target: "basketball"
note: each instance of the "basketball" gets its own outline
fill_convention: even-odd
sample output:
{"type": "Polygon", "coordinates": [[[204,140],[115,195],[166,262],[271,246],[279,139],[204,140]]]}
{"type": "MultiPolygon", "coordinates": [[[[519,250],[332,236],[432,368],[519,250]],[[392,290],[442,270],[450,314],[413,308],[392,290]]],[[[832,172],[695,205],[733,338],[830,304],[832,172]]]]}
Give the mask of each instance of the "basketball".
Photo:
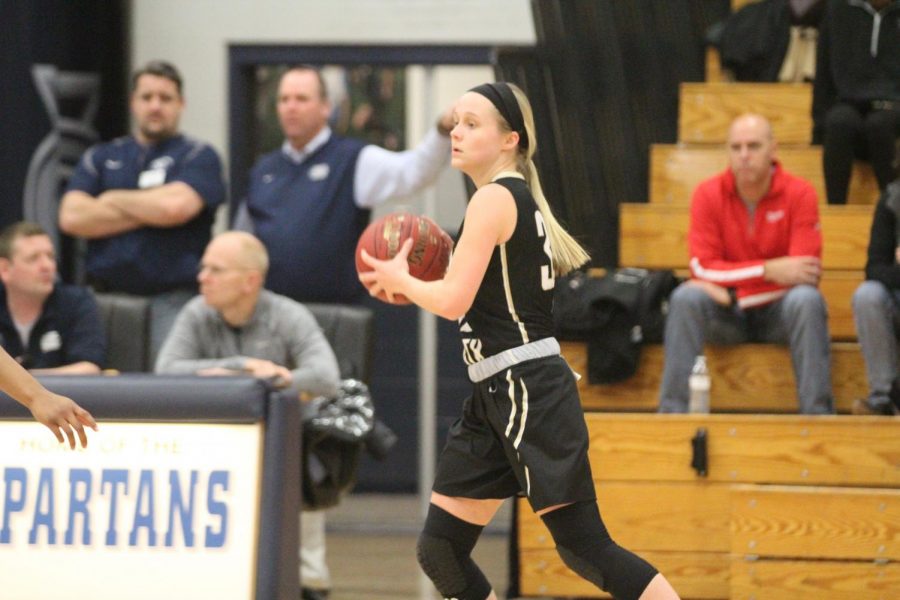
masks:
{"type": "MultiPolygon", "coordinates": [[[[408,237],[413,239],[413,246],[407,258],[410,275],[424,281],[434,281],[442,278],[447,270],[453,245],[452,238],[428,217],[404,212],[398,212],[386,215],[370,223],[360,236],[356,249],[356,269],[360,273],[372,270],[362,260],[360,251],[364,248],[370,256],[383,260],[388,260],[394,257],[408,237]]],[[[394,295],[394,303],[405,304],[410,303],[403,295],[394,295]]],[[[386,296],[383,292],[378,295],[379,299],[386,301],[386,296]]]]}

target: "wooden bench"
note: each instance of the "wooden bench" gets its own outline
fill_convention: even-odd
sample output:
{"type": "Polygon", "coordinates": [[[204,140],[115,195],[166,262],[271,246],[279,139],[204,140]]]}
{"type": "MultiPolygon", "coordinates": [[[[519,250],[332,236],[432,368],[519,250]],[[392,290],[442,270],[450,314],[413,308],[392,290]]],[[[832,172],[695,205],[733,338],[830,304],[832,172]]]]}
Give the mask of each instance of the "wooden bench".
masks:
{"type": "MultiPolygon", "coordinates": [[[[586,418],[591,440],[590,456],[601,512],[613,539],[656,564],[684,598],[725,599],[900,598],[900,420],[874,417],[810,417],[778,415],[650,415],[588,413],[586,418]],[[691,468],[692,439],[700,427],[707,429],[708,473],[703,478],[691,468]]],[[[570,571],[557,556],[549,533],[524,500],[520,500],[518,528],[521,571],[520,589],[523,595],[608,597],[570,571]]]]}
{"type": "MultiPolygon", "coordinates": [[[[689,262],[687,241],[690,213],[690,206],[676,204],[623,203],[620,206],[619,241],[619,261],[621,265],[651,268],[686,268],[689,262]]],[[[874,206],[848,205],[843,206],[825,205],[819,209],[823,238],[822,262],[824,270],[864,270],[867,254],[867,249],[874,206]]]]}
{"type": "MultiPolygon", "coordinates": [[[[650,151],[650,177],[649,186],[651,203],[672,203],[689,204],[694,190],[699,183],[725,169],[727,165],[726,149],[720,145],[652,144],[650,151]]],[[[785,170],[810,182],[815,189],[820,202],[824,204],[826,199],[821,146],[808,146],[804,147],[780,146],[777,155],[785,170]]],[[[876,204],[880,194],[877,181],[869,163],[855,160],[847,199],[852,204],[876,204]]]]}
{"type": "Polygon", "coordinates": [[[748,112],[761,114],[771,121],[775,137],[780,144],[792,144],[807,145],[811,142],[812,124],[811,112],[812,94],[811,84],[713,82],[709,83],[682,83],[680,90],[678,141],[684,143],[716,144],[725,142],[729,125],[735,117],[748,112]]]}
{"type": "MultiPolygon", "coordinates": [[[[829,308],[829,326],[832,339],[851,340],[856,337],[850,300],[855,289],[863,279],[873,207],[862,205],[834,206],[822,205],[820,211],[823,239],[823,278],[820,286],[829,308]]],[[[689,224],[689,206],[677,204],[654,204],[624,203],[620,206],[619,241],[619,264],[652,269],[686,269],[688,265],[687,232],[689,224]]]]}
{"type": "MultiPolygon", "coordinates": [[[[798,410],[795,380],[788,348],[771,344],[746,344],[734,346],[708,346],[704,349],[712,383],[711,396],[711,409],[715,412],[794,413],[798,410]]],[[[647,345],[642,348],[639,369],[635,375],[622,382],[611,384],[589,384],[588,377],[586,342],[561,342],[562,354],[573,369],[583,377],[577,382],[583,408],[588,411],[634,411],[653,412],[658,408],[658,396],[664,365],[664,348],[658,344],[647,345]]],[[[831,343],[831,376],[836,408],[839,413],[849,413],[854,399],[866,396],[867,386],[864,361],[856,343],[831,343]]]]}

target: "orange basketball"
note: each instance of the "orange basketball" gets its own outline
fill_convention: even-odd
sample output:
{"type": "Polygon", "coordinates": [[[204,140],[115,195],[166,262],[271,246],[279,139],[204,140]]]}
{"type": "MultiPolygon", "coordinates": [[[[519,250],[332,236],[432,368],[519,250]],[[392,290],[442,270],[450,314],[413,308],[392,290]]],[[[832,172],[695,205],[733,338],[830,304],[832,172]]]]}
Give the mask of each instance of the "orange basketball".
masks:
{"type": "MultiPolygon", "coordinates": [[[[413,238],[413,246],[407,259],[410,274],[419,279],[426,281],[434,281],[442,278],[446,272],[453,246],[453,242],[449,235],[428,217],[402,212],[388,214],[370,223],[360,236],[355,253],[357,271],[361,273],[372,270],[361,260],[361,251],[363,247],[370,256],[384,260],[393,259],[407,238],[413,238]]],[[[394,295],[395,303],[410,303],[403,295],[394,295]]],[[[378,297],[386,302],[386,297],[383,292],[378,297]]]]}

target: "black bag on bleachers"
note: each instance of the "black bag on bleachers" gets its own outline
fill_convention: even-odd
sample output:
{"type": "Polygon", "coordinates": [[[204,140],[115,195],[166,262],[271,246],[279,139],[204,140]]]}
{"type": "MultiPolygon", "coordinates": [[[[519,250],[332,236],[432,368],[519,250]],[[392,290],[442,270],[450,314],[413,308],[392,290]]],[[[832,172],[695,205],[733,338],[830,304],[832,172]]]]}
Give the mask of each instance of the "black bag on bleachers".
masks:
{"type": "Polygon", "coordinates": [[[628,378],[636,372],[639,363],[641,343],[657,343],[662,341],[668,297],[679,281],[671,270],[651,271],[644,269],[622,268],[600,278],[590,277],[580,272],[559,279],[555,290],[554,305],[554,317],[557,337],[563,340],[588,341],[588,377],[590,383],[614,383],[628,378]]]}
{"type": "Polygon", "coordinates": [[[593,317],[598,326],[587,342],[588,381],[593,384],[598,383],[602,384],[615,383],[631,377],[638,369],[642,339],[641,329],[638,320],[638,308],[640,301],[641,279],[616,271],[600,279],[599,292],[593,301],[592,309],[593,317]]]}
{"type": "Polygon", "coordinates": [[[602,278],[590,277],[583,271],[574,271],[567,275],[557,278],[554,290],[553,313],[555,332],[557,339],[564,341],[588,341],[599,325],[594,314],[594,302],[603,291],[602,278]]]}
{"type": "Polygon", "coordinates": [[[640,277],[640,292],[637,310],[638,323],[641,328],[641,335],[643,343],[662,343],[666,317],[668,310],[668,300],[671,293],[681,282],[672,270],[622,269],[619,271],[628,271],[640,277]]]}

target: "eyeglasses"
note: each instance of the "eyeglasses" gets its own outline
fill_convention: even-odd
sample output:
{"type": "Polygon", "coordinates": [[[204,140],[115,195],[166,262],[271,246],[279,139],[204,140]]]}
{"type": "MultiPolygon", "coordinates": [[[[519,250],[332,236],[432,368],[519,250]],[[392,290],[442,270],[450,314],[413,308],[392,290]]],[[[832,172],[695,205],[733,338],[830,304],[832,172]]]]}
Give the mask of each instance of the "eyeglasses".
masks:
{"type": "Polygon", "coordinates": [[[233,267],[224,267],[213,265],[209,265],[199,264],[197,271],[198,275],[205,272],[212,276],[219,276],[227,272],[234,271],[247,271],[247,268],[233,267]]]}

